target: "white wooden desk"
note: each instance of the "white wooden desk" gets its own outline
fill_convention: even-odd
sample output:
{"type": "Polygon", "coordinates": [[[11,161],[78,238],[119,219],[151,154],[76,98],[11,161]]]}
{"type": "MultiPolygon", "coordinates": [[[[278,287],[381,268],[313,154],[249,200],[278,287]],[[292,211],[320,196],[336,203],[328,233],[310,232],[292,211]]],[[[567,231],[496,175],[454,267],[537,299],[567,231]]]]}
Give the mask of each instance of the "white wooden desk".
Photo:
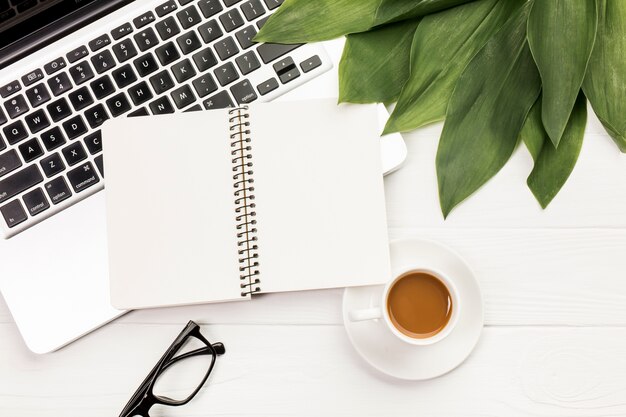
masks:
{"type": "Polygon", "coordinates": [[[459,369],[432,381],[408,383],[381,376],[358,357],[346,337],[341,318],[342,290],[260,296],[253,302],[134,312],[55,353],[39,356],[28,352],[4,304],[0,301],[0,416],[81,417],[117,416],[132,392],[189,318],[197,321],[210,341],[223,341],[228,352],[219,360],[207,386],[190,405],[177,409],[155,409],[153,416],[377,416],[524,416],[561,417],[626,416],[626,161],[592,118],[578,167],[550,209],[542,213],[524,183],[532,162],[523,148],[499,176],[452,214],[444,225],[437,204],[433,159],[440,127],[431,127],[406,136],[410,154],[403,169],[386,178],[390,237],[430,237],[448,244],[464,256],[476,272],[482,287],[486,305],[486,327],[475,351],[459,369]]]}

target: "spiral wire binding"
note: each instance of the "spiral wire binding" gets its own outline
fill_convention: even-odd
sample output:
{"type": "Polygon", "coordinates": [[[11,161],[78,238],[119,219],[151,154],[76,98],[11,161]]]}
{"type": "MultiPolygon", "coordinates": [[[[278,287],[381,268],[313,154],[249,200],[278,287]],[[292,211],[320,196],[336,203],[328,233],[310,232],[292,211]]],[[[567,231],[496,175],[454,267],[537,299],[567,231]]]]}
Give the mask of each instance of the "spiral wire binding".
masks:
{"type": "Polygon", "coordinates": [[[251,136],[248,106],[241,106],[228,111],[229,116],[231,147],[234,195],[238,249],[241,295],[243,297],[261,291],[259,278],[258,245],[255,204],[251,136]]]}

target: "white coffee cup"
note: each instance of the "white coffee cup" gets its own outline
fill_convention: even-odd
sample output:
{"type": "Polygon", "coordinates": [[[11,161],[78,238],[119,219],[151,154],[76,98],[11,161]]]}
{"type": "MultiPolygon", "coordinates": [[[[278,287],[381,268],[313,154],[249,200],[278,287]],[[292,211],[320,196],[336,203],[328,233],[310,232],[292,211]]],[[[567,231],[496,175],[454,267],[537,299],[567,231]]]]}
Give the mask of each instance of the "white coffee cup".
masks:
{"type": "Polygon", "coordinates": [[[433,344],[442,340],[450,334],[458,321],[461,304],[459,294],[456,287],[450,278],[441,272],[428,268],[408,268],[403,270],[385,285],[381,298],[377,306],[365,309],[354,310],[349,313],[349,318],[352,322],[371,320],[378,320],[382,319],[384,323],[395,336],[407,343],[421,346],[433,344]],[[435,334],[429,337],[423,338],[412,337],[402,332],[394,325],[389,314],[388,302],[390,291],[398,281],[410,273],[422,273],[430,275],[436,278],[444,284],[450,295],[452,307],[452,313],[445,327],[435,334]]]}

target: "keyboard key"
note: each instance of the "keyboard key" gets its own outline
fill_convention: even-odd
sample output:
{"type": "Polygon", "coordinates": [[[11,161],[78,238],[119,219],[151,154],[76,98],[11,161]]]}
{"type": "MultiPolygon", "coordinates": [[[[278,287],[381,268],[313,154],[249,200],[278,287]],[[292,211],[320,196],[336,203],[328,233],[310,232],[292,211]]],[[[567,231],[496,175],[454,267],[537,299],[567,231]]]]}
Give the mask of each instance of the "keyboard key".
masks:
{"type": "Polygon", "coordinates": [[[133,32],[133,28],[131,24],[129,23],[124,23],[111,31],[111,35],[115,41],[116,40],[120,39],[123,37],[133,32]]]}
{"type": "Polygon", "coordinates": [[[132,112],[127,115],[129,117],[137,117],[150,115],[146,107],[142,107],[132,112]]]}
{"type": "Polygon", "coordinates": [[[222,25],[227,32],[230,32],[244,25],[244,21],[243,18],[237,9],[233,9],[219,16],[220,22],[221,20],[222,25]]]}
{"type": "Polygon", "coordinates": [[[66,134],[69,139],[71,140],[87,132],[87,127],[84,122],[81,116],[77,115],[62,124],[66,134]]]}
{"type": "Polygon", "coordinates": [[[49,75],[50,75],[66,67],[66,61],[61,57],[58,58],[44,65],[44,71],[49,75]]]}
{"type": "Polygon", "coordinates": [[[135,57],[138,53],[136,48],[131,39],[124,39],[124,40],[114,45],[112,49],[118,61],[122,63],[126,61],[131,58],[135,57]]]}
{"type": "Polygon", "coordinates": [[[5,136],[10,145],[15,144],[24,139],[29,135],[22,121],[17,121],[7,126],[3,130],[5,136]]]}
{"type": "Polygon", "coordinates": [[[234,107],[234,103],[226,91],[221,91],[221,92],[205,100],[203,104],[206,110],[219,109],[231,107],[234,107]]]}
{"type": "Polygon", "coordinates": [[[88,45],[92,52],[95,52],[100,49],[110,44],[111,40],[108,34],[103,34],[89,42],[88,45]]]}
{"type": "Polygon", "coordinates": [[[0,151],[4,150],[4,148],[5,150],[7,146],[6,144],[2,138],[1,134],[0,137],[0,151]]]}
{"type": "Polygon", "coordinates": [[[137,80],[137,77],[130,64],[127,64],[113,71],[112,74],[114,80],[118,87],[119,88],[124,88],[137,80]]]}
{"type": "Polygon", "coordinates": [[[177,9],[177,5],[175,1],[174,0],[170,0],[160,5],[156,8],[156,14],[157,12],[158,17],[162,17],[168,14],[177,9]]]}
{"type": "Polygon", "coordinates": [[[81,46],[66,54],[67,60],[68,58],[69,63],[73,63],[89,55],[89,52],[85,46],[81,46]]]}
{"type": "Polygon", "coordinates": [[[49,178],[63,171],[66,167],[59,154],[55,153],[43,159],[40,163],[43,171],[47,178],[49,178]]]}
{"type": "Polygon", "coordinates": [[[218,87],[212,76],[209,74],[204,74],[198,78],[193,81],[193,85],[196,91],[200,98],[202,98],[213,92],[217,90],[218,87]]]}
{"type": "Polygon", "coordinates": [[[217,53],[221,60],[226,60],[239,52],[239,50],[236,45],[234,40],[231,36],[221,40],[216,43],[214,47],[217,53]]]}
{"type": "Polygon", "coordinates": [[[20,94],[6,101],[5,101],[4,105],[10,118],[15,118],[28,111],[29,108],[24,97],[20,94]]]}
{"type": "Polygon", "coordinates": [[[185,86],[180,87],[173,91],[172,90],[171,96],[177,108],[181,109],[186,107],[193,103],[196,99],[191,89],[188,85],[183,85],[185,86]]]}
{"type": "Polygon", "coordinates": [[[50,126],[50,122],[44,110],[40,109],[26,116],[25,120],[32,134],[34,134],[50,126]]]}
{"type": "Polygon", "coordinates": [[[49,197],[53,204],[57,204],[69,198],[72,194],[64,178],[61,176],[45,184],[44,187],[49,197]]]}
{"type": "Polygon", "coordinates": [[[45,65],[43,67],[44,71],[46,71],[46,74],[51,75],[63,68],[67,65],[62,57],[58,57],[58,58],[54,60],[49,62],[45,65]]]}
{"type": "Polygon", "coordinates": [[[135,42],[136,42],[141,52],[143,52],[155,46],[159,43],[158,37],[152,28],[148,28],[134,35],[135,42]]]}
{"type": "Polygon", "coordinates": [[[179,83],[181,83],[195,76],[196,72],[188,58],[178,63],[173,65],[171,69],[175,77],[179,83]]]}
{"type": "Polygon", "coordinates": [[[83,83],[93,78],[94,77],[94,73],[87,61],[83,61],[77,65],[73,67],[69,70],[71,76],[75,84],[78,85],[83,83]]]}
{"type": "Polygon", "coordinates": [[[50,95],[44,83],[41,83],[28,90],[26,90],[25,94],[29,101],[32,107],[36,107],[50,100],[50,95]]]}
{"type": "Polygon", "coordinates": [[[221,37],[223,33],[216,20],[212,20],[205,23],[198,28],[198,30],[205,43],[207,44],[221,37]]]}
{"type": "Polygon", "coordinates": [[[299,77],[300,73],[296,67],[294,66],[293,68],[287,71],[280,74],[279,77],[280,81],[284,84],[286,84],[299,77]]]}
{"type": "Polygon", "coordinates": [[[44,152],[42,148],[37,139],[32,139],[26,142],[25,142],[19,146],[19,150],[22,157],[26,163],[30,162],[42,156],[44,152]]]}
{"type": "Polygon", "coordinates": [[[75,142],[70,145],[62,150],[63,155],[69,166],[73,166],[87,158],[87,153],[84,148],[80,142],[75,142]]]}
{"type": "MultiPolygon", "coordinates": [[[[0,24],[4,24],[4,23],[8,22],[16,16],[17,14],[15,10],[11,8],[7,10],[2,9],[4,10],[0,13],[0,24]]],[[[7,3],[6,8],[8,8],[8,0],[3,0],[6,5],[7,3]]]]}
{"type": "Polygon", "coordinates": [[[12,149],[3,154],[0,155],[0,177],[2,177],[22,166],[22,164],[16,151],[12,149]]]}
{"type": "Polygon", "coordinates": [[[155,115],[173,113],[175,110],[167,96],[163,96],[158,99],[150,103],[150,108],[153,114],[155,115]]]}
{"type": "Polygon", "coordinates": [[[18,13],[22,13],[29,9],[34,8],[37,4],[37,0],[27,0],[23,1],[17,5],[17,11],[18,13]]]}
{"type": "Polygon", "coordinates": [[[96,128],[102,125],[109,117],[103,105],[101,104],[97,104],[89,109],[85,112],[85,116],[91,128],[96,128]]]}
{"type": "Polygon", "coordinates": [[[90,83],[90,86],[95,95],[97,99],[101,99],[113,93],[115,90],[113,83],[108,75],[106,75],[90,83]]]}
{"type": "Polygon", "coordinates": [[[225,86],[239,78],[239,76],[234,66],[231,62],[229,62],[217,68],[214,73],[219,82],[221,86],[225,86]]]}
{"type": "Polygon", "coordinates": [[[104,178],[104,174],[103,157],[104,156],[100,155],[96,157],[95,156],[94,161],[95,163],[101,176],[104,178]]]}
{"type": "Polygon", "coordinates": [[[69,98],[75,110],[79,111],[83,109],[92,104],[94,100],[91,94],[86,86],[85,86],[69,94],[69,98]]]}
{"type": "Polygon", "coordinates": [[[0,180],[0,204],[20,193],[30,188],[43,181],[43,177],[38,169],[37,165],[31,165],[0,180]]]}
{"type": "Polygon", "coordinates": [[[301,44],[293,44],[289,45],[269,43],[263,43],[257,47],[257,51],[264,63],[269,63],[303,45],[301,44]]]}
{"type": "Polygon", "coordinates": [[[201,11],[205,18],[209,18],[209,17],[213,16],[223,10],[223,8],[219,0],[200,0],[198,4],[201,11]]]}
{"type": "Polygon", "coordinates": [[[200,48],[202,44],[195,32],[190,31],[177,38],[177,42],[181,50],[185,55],[190,53],[200,48]]]}
{"type": "Polygon", "coordinates": [[[71,114],[71,110],[65,98],[62,98],[48,105],[47,109],[52,118],[54,122],[60,121],[71,114]]]}
{"type": "Polygon", "coordinates": [[[176,13],[178,19],[183,28],[183,29],[187,29],[201,22],[201,18],[195,6],[190,6],[176,13]]]}
{"type": "Polygon", "coordinates": [[[231,92],[237,103],[242,104],[246,104],[251,102],[257,99],[257,95],[252,86],[248,80],[244,80],[230,87],[231,92]]]}
{"type": "Polygon", "coordinates": [[[319,56],[315,55],[300,63],[300,66],[303,72],[306,73],[312,70],[321,66],[322,62],[319,56]]]}
{"type": "Polygon", "coordinates": [[[203,109],[201,105],[197,104],[195,105],[190,107],[183,111],[185,112],[189,112],[202,111],[203,109]]]}
{"type": "Polygon", "coordinates": [[[16,80],[1,87],[0,88],[0,97],[5,98],[21,90],[21,86],[17,80],[16,80]]]}
{"type": "Polygon", "coordinates": [[[180,33],[180,28],[173,17],[168,17],[162,21],[158,22],[155,26],[162,40],[166,40],[180,33]]]}
{"type": "Polygon", "coordinates": [[[223,0],[225,5],[228,7],[229,7],[243,0],[223,0]]]}
{"type": "Polygon", "coordinates": [[[203,50],[193,55],[193,59],[199,71],[203,72],[216,65],[218,61],[210,47],[208,47],[203,50]]]}
{"type": "Polygon", "coordinates": [[[265,14],[266,12],[261,3],[260,0],[249,0],[241,5],[241,9],[245,16],[248,21],[251,21],[265,14]]]}
{"type": "Polygon", "coordinates": [[[295,64],[292,58],[288,57],[286,58],[273,64],[273,68],[277,75],[282,75],[280,74],[286,72],[294,68],[295,68],[295,64]]]}
{"type": "Polygon", "coordinates": [[[91,61],[98,74],[100,74],[116,66],[116,63],[114,58],[110,51],[106,50],[92,57],[91,56],[91,61]]]}
{"type": "Polygon", "coordinates": [[[112,97],[106,101],[107,106],[112,116],[113,117],[117,117],[122,114],[130,110],[131,105],[125,94],[122,92],[112,97]]]}
{"type": "Polygon", "coordinates": [[[0,107],[0,125],[1,125],[5,124],[8,120],[7,116],[5,115],[3,110],[0,107]]]}
{"type": "Polygon", "coordinates": [[[91,155],[93,155],[102,151],[101,131],[99,130],[85,137],[84,142],[91,155]]]}
{"type": "Polygon", "coordinates": [[[156,55],[163,66],[169,65],[180,58],[180,54],[175,46],[173,42],[169,42],[161,46],[155,50],[156,55]]]}
{"type": "Polygon", "coordinates": [[[138,106],[146,102],[151,99],[153,95],[145,81],[142,81],[129,89],[128,92],[134,104],[138,106]]]}
{"type": "Polygon", "coordinates": [[[26,207],[26,209],[31,216],[34,216],[48,209],[50,205],[46,198],[44,193],[41,188],[37,188],[23,196],[23,200],[26,207]]]}
{"type": "Polygon", "coordinates": [[[271,10],[275,9],[280,6],[283,2],[285,0],[264,0],[265,3],[268,9],[271,10]]]}
{"type": "MultiPolygon", "coordinates": [[[[47,82],[52,92],[56,97],[72,89],[72,84],[67,74],[63,72],[47,80],[47,82]]],[[[28,97],[28,90],[27,95],[28,97]]]]}
{"type": "Polygon", "coordinates": [[[48,151],[50,151],[57,148],[67,142],[60,128],[58,127],[53,127],[53,128],[45,132],[41,135],[41,139],[44,145],[48,151]]]}
{"type": "Polygon", "coordinates": [[[33,71],[23,76],[22,76],[21,80],[25,87],[27,87],[43,79],[44,77],[43,71],[41,69],[37,69],[33,71]]]}
{"type": "Polygon", "coordinates": [[[133,23],[137,29],[139,29],[151,23],[156,19],[154,14],[150,11],[149,11],[133,19],[133,23]]]}
{"type": "Polygon", "coordinates": [[[174,87],[175,83],[167,70],[163,70],[150,78],[150,82],[153,88],[157,94],[161,94],[161,93],[165,92],[174,87]]]}
{"type": "Polygon", "coordinates": [[[15,200],[0,208],[0,212],[1,212],[8,227],[10,228],[14,227],[27,220],[27,215],[22,206],[19,200],[15,200]]]}
{"type": "Polygon", "coordinates": [[[252,40],[257,33],[253,26],[249,26],[235,33],[235,35],[242,49],[248,49],[256,43],[252,40]]]}
{"type": "Polygon", "coordinates": [[[254,51],[250,51],[236,58],[235,61],[239,69],[244,76],[252,72],[261,67],[261,65],[254,51]]]}
{"type": "Polygon", "coordinates": [[[148,52],[148,54],[142,56],[138,58],[133,61],[136,68],[140,76],[140,77],[144,77],[149,74],[157,70],[159,67],[152,54],[148,52]]]}

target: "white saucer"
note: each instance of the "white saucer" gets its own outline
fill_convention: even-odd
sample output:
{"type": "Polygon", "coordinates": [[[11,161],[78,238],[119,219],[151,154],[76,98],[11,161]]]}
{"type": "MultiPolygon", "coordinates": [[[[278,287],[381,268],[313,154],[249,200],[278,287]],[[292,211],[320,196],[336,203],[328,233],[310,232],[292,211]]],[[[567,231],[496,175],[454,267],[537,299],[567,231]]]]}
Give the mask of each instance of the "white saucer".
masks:
{"type": "Polygon", "coordinates": [[[455,253],[443,245],[430,241],[413,239],[391,241],[390,246],[391,265],[393,277],[408,268],[421,267],[431,267],[444,273],[454,281],[462,301],[459,319],[454,329],[445,339],[432,345],[424,346],[414,346],[400,340],[388,329],[382,320],[351,322],[347,316],[350,311],[378,306],[384,286],[351,287],[344,290],[343,311],[344,324],[350,340],[357,351],[366,362],[383,373],[405,380],[423,380],[433,378],[451,371],[463,362],[471,353],[479,338],[483,325],[483,306],[480,288],[469,266],[455,253]]]}

